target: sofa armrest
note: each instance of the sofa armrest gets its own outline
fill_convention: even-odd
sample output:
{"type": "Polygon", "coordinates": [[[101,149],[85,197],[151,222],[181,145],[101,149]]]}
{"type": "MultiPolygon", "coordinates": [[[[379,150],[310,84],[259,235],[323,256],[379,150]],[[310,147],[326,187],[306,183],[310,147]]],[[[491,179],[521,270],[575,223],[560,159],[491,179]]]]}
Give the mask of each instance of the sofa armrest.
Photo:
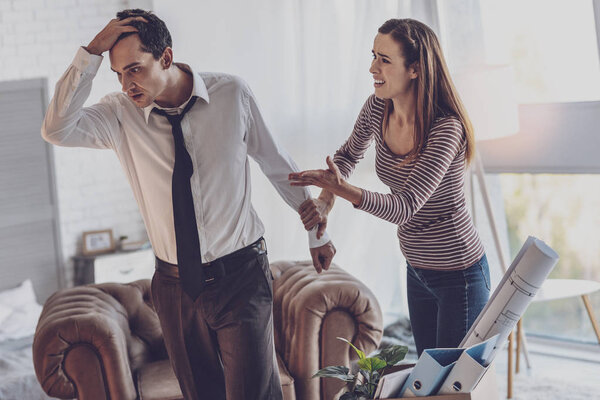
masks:
{"type": "Polygon", "coordinates": [[[46,301],[36,329],[33,346],[33,357],[37,378],[48,395],[59,398],[100,399],[136,399],[137,393],[132,375],[137,366],[150,357],[147,348],[154,345],[155,340],[143,340],[132,332],[130,327],[142,325],[153,336],[161,336],[158,320],[150,304],[143,305],[149,298],[149,280],[126,284],[106,284],[82,286],[58,291],[46,301]],[[138,320],[147,321],[142,324],[138,320]]]}
{"type": "Polygon", "coordinates": [[[350,346],[335,337],[344,337],[368,354],[376,349],[381,339],[383,330],[383,319],[379,305],[373,293],[361,282],[339,267],[334,264],[326,271],[321,274],[316,273],[311,262],[277,262],[270,264],[274,277],[274,319],[276,348],[295,380],[297,399],[327,398],[331,400],[344,384],[340,381],[332,379],[312,379],[313,375],[321,368],[332,365],[345,365],[350,367],[350,361],[358,358],[350,346]]]}

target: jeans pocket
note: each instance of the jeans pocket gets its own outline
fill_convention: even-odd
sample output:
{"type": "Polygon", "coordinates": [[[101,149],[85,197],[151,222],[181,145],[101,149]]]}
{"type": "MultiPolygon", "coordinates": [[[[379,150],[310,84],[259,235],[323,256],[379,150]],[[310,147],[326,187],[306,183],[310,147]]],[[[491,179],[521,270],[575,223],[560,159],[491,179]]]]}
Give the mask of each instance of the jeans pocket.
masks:
{"type": "Polygon", "coordinates": [[[480,262],[479,267],[479,268],[486,286],[487,290],[490,291],[491,289],[490,280],[484,269],[484,267],[480,262]]]}

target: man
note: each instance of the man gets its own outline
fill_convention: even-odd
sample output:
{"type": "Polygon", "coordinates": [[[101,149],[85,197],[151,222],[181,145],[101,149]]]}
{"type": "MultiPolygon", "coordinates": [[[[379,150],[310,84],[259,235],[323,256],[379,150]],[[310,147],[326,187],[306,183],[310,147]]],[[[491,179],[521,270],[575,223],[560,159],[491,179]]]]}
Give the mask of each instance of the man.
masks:
{"type": "MultiPolygon", "coordinates": [[[[42,127],[43,138],[56,145],[114,149],[131,185],[157,259],[152,286],[153,301],[161,322],[168,354],[186,399],[281,399],[282,395],[274,351],[272,317],[272,284],[263,235],[264,229],[250,202],[250,175],[248,155],[253,157],[286,202],[296,210],[316,205],[306,190],[289,186],[286,176],[297,169],[290,157],[276,144],[265,125],[251,91],[241,79],[223,74],[196,73],[187,65],[173,62],[171,38],[164,22],[151,13],[140,10],[121,11],[85,48],[79,49],[72,64],[58,82],[42,127]],[[111,67],[122,85],[122,93],[109,94],[92,107],[82,108],[105,51],[109,51],[111,67]]],[[[311,219],[320,221],[320,229],[309,232],[310,249],[316,271],[327,270],[336,250],[324,231],[325,218],[314,212],[311,219]]]]}

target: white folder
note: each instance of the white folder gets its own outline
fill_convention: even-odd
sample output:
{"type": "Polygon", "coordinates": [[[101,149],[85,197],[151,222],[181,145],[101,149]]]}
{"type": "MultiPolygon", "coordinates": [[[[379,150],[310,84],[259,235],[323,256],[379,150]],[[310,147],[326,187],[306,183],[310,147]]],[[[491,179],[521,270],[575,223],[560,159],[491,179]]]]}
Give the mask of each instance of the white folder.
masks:
{"type": "Polygon", "coordinates": [[[464,351],[464,349],[448,348],[446,349],[428,349],[424,350],[410,375],[407,379],[401,391],[401,397],[417,397],[428,396],[437,393],[441,385],[444,381],[460,356],[464,351]]]}
{"type": "Polygon", "coordinates": [[[483,342],[468,348],[462,353],[440,388],[438,394],[470,393],[474,388],[483,376],[496,353],[494,350],[500,335],[496,335],[491,338],[483,342]]]}

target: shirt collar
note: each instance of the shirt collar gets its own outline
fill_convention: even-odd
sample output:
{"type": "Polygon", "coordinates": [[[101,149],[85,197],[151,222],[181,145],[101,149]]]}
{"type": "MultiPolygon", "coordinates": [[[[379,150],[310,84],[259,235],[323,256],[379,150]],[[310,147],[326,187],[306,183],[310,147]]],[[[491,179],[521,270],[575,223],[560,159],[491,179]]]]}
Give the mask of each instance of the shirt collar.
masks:
{"type": "MultiPolygon", "coordinates": [[[[176,66],[187,72],[191,74],[193,78],[193,89],[190,98],[185,101],[181,106],[185,106],[189,100],[192,96],[196,96],[201,98],[207,102],[205,103],[209,103],[209,98],[208,91],[204,82],[204,81],[199,74],[194,73],[190,66],[186,64],[180,63],[175,63],[176,66]]],[[[163,109],[163,107],[161,107],[154,102],[148,106],[143,108],[144,115],[146,123],[148,123],[150,113],[154,108],[163,109]]]]}

